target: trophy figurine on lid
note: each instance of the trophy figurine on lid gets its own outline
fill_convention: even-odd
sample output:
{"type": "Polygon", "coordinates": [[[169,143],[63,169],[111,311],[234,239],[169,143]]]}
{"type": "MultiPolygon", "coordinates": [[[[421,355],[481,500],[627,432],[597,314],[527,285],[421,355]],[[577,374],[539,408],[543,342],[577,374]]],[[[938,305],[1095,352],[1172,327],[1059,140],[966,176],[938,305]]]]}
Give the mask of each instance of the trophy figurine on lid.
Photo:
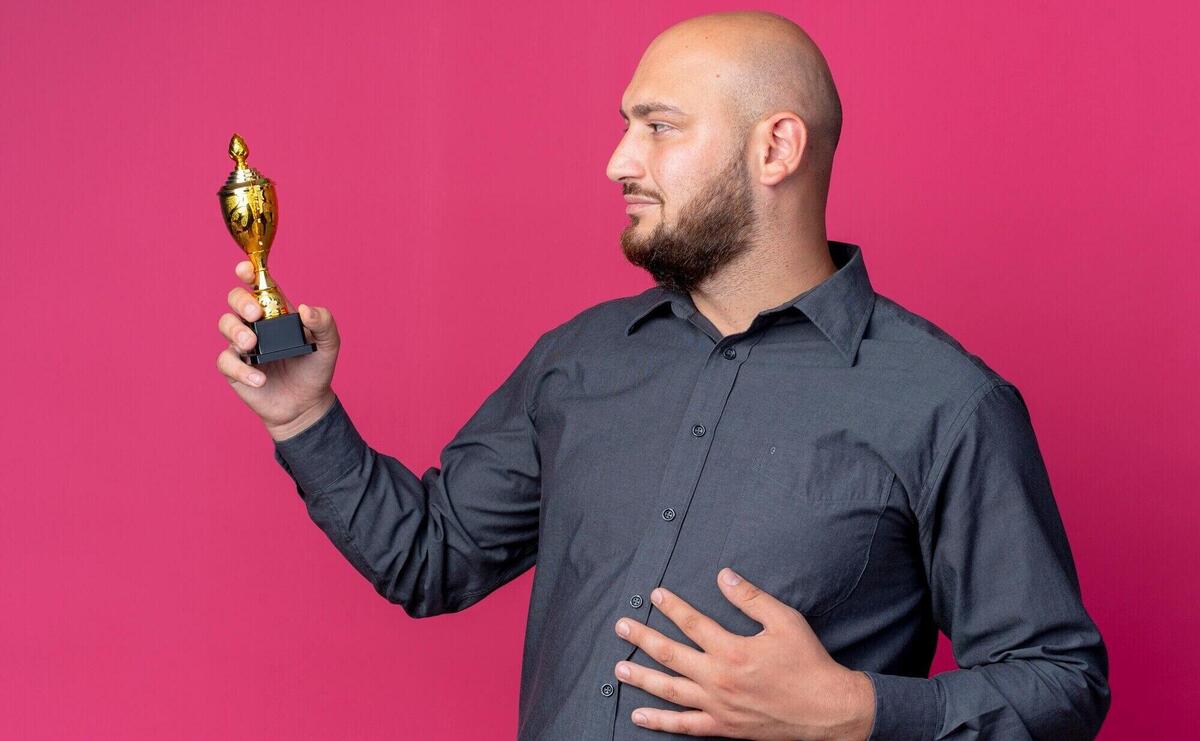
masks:
{"type": "Polygon", "coordinates": [[[239,353],[241,359],[253,366],[314,352],[317,345],[306,340],[300,317],[288,311],[286,299],[267,271],[267,260],[276,230],[278,210],[274,183],[246,165],[248,149],[244,140],[235,133],[230,142],[228,154],[237,164],[219,193],[225,223],[231,235],[249,259],[255,272],[252,294],[263,309],[263,319],[247,323],[258,338],[257,346],[247,353],[239,353]]]}

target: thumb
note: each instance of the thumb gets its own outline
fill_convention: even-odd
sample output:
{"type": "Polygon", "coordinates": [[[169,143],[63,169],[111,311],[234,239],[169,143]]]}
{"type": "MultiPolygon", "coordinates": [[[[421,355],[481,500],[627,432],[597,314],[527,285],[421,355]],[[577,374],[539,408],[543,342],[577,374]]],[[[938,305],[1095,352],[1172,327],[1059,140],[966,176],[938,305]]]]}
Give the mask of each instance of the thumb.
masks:
{"type": "Polygon", "coordinates": [[[765,627],[764,632],[783,620],[792,609],[773,596],[743,578],[731,568],[727,567],[718,572],[719,588],[727,599],[748,616],[765,627]]]}
{"type": "Polygon", "coordinates": [[[330,349],[336,350],[340,343],[339,334],[331,313],[327,308],[310,306],[302,303],[297,307],[303,325],[310,330],[319,350],[330,349]]]}

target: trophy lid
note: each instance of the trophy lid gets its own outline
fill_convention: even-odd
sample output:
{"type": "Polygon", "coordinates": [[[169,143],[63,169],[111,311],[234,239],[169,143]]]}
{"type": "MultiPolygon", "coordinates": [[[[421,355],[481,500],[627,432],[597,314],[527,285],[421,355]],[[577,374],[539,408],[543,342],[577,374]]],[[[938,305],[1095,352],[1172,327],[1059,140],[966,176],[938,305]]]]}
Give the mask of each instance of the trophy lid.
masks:
{"type": "Polygon", "coordinates": [[[230,174],[221,192],[226,192],[236,189],[254,185],[271,186],[271,181],[262,175],[255,169],[248,166],[246,161],[249,151],[244,139],[234,132],[231,139],[228,153],[230,158],[236,162],[236,167],[230,174]]]}

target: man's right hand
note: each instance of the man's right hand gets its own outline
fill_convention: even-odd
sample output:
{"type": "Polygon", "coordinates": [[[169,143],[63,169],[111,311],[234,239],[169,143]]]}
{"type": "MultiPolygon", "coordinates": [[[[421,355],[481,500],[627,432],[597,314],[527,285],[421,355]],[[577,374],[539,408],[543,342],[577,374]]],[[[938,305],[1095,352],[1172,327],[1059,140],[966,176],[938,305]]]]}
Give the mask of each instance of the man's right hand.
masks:
{"type": "MultiPolygon", "coordinates": [[[[239,396],[261,419],[274,440],[283,440],[300,432],[316,421],[332,406],[334,399],[331,383],[340,344],[337,328],[329,309],[300,304],[299,313],[308,341],[316,342],[316,352],[252,367],[241,360],[238,353],[251,351],[257,341],[253,331],[241,320],[256,321],[263,317],[262,309],[248,288],[253,285],[254,274],[250,261],[244,260],[235,265],[235,274],[243,283],[230,291],[227,301],[234,313],[224,313],[218,321],[219,331],[230,344],[217,356],[217,366],[239,396]]],[[[289,302],[287,306],[290,313],[296,311],[289,302]]]]}

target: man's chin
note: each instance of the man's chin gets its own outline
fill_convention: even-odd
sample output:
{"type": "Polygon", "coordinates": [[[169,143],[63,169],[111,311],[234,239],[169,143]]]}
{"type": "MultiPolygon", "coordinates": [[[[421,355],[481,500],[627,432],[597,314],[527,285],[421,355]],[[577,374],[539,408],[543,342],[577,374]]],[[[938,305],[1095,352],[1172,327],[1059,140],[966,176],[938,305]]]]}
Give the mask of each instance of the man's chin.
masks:
{"type": "Polygon", "coordinates": [[[627,249],[631,248],[635,251],[641,252],[646,249],[648,242],[647,238],[643,235],[639,234],[639,230],[638,226],[632,224],[625,227],[620,234],[620,240],[623,245],[628,245],[627,249]]]}
{"type": "Polygon", "coordinates": [[[644,240],[636,239],[631,240],[628,235],[629,230],[628,228],[620,241],[622,250],[625,256],[631,263],[640,267],[643,260],[648,254],[649,249],[648,245],[644,240]]]}
{"type": "Polygon", "coordinates": [[[634,235],[633,234],[641,235],[640,238],[644,240],[648,238],[657,224],[655,220],[645,216],[630,216],[631,221],[624,229],[624,234],[634,235]]]}

